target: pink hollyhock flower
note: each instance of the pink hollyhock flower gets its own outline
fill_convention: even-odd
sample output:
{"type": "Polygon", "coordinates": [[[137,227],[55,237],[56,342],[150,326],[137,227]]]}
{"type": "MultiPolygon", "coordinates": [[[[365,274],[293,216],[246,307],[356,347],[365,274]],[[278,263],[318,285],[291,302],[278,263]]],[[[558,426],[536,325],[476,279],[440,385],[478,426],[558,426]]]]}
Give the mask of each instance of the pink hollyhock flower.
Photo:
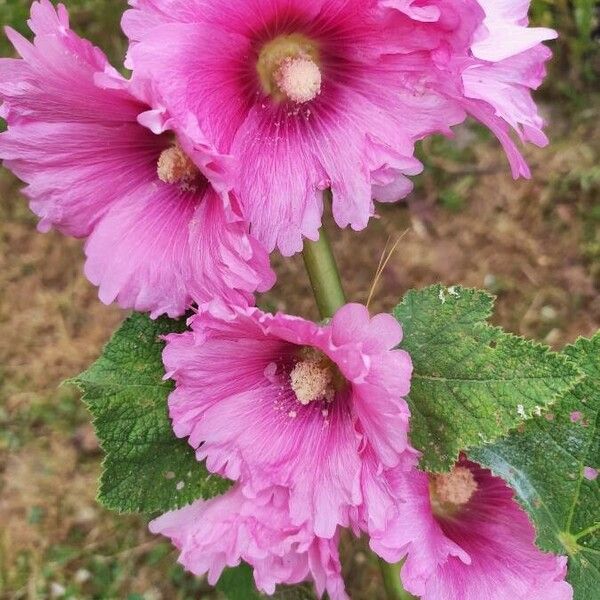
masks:
{"type": "Polygon", "coordinates": [[[513,176],[530,176],[529,168],[510,135],[510,128],[515,130],[520,140],[543,146],[547,144],[547,139],[542,130],[543,122],[531,97],[531,90],[539,88],[545,75],[545,62],[551,57],[551,51],[540,43],[557,37],[556,31],[545,28],[529,28],[527,16],[530,2],[526,0],[463,0],[459,2],[451,0],[380,0],[381,5],[397,15],[392,26],[400,39],[412,39],[415,47],[429,54],[432,69],[427,75],[428,86],[454,101],[491,130],[503,145],[511,164],[513,176]]]}
{"type": "Polygon", "coordinates": [[[256,235],[270,250],[277,246],[286,256],[302,249],[302,235],[316,240],[322,214],[322,190],[331,187],[333,194],[333,213],[337,224],[363,230],[374,211],[373,198],[387,203],[406,196],[413,186],[404,176],[419,173],[422,165],[413,157],[413,140],[435,131],[446,131],[464,118],[464,109],[439,94],[429,94],[421,82],[429,67],[429,56],[413,50],[412,35],[404,38],[385,26],[376,0],[193,0],[132,0],[133,9],[124,14],[123,27],[133,43],[128,58],[136,77],[151,78],[173,117],[178,134],[185,135],[185,118],[190,112],[199,118],[202,128],[219,149],[239,157],[240,171],[235,187],[256,235]]]}
{"type": "Polygon", "coordinates": [[[6,33],[23,59],[0,59],[0,96],[9,130],[0,135],[0,156],[7,167],[28,184],[25,193],[29,196],[31,209],[41,218],[39,227],[43,232],[53,227],[68,235],[86,238],[86,276],[99,287],[99,298],[106,303],[116,300],[124,307],[158,314],[180,315],[194,301],[201,303],[218,296],[233,302],[250,302],[254,291],[267,289],[274,282],[266,251],[248,233],[236,200],[228,194],[229,157],[220,156],[206,141],[193,118],[189,119],[186,139],[177,140],[171,132],[152,132],[140,122],[164,129],[151,107],[140,99],[148,95],[142,87],[132,88],[110,67],[101,51],[71,32],[65,7],[55,9],[48,0],[32,4],[30,26],[36,37],[33,44],[9,28],[6,33]]]}
{"type": "Polygon", "coordinates": [[[242,0],[130,0],[135,9],[126,12],[122,24],[132,43],[128,61],[136,76],[150,79],[158,87],[181,135],[185,135],[185,117],[190,112],[198,117],[207,134],[220,150],[238,156],[241,168],[236,189],[256,235],[270,250],[277,245],[285,255],[300,250],[302,235],[315,240],[322,215],[321,189],[332,188],[334,217],[339,225],[363,229],[374,210],[372,196],[381,201],[396,201],[412,188],[404,176],[418,173],[419,165],[412,157],[413,142],[435,132],[449,133],[449,127],[462,121],[468,112],[489,127],[499,138],[508,153],[514,177],[530,173],[509,132],[513,126],[522,140],[545,145],[542,123],[530,93],[544,79],[544,63],[551,53],[539,43],[556,35],[552,30],[527,28],[527,0],[265,0],[254,2],[242,0]]]}
{"type": "Polygon", "coordinates": [[[293,525],[313,523],[315,534],[330,539],[339,525],[347,526],[360,508],[371,477],[377,477],[380,469],[414,464],[415,453],[407,441],[409,410],[403,397],[408,393],[412,366],[408,353],[395,349],[403,334],[394,317],[381,314],[370,319],[366,307],[351,303],[340,309],[329,324],[321,326],[297,317],[266,314],[255,308],[234,308],[230,312],[204,311],[191,320],[192,331],[168,336],[163,358],[169,375],[177,384],[168,401],[175,434],[188,439],[209,469],[230,479],[243,481],[245,493],[250,496],[276,485],[290,489],[290,514],[293,525]],[[369,470],[362,463],[369,459],[369,470]]]}
{"type": "Polygon", "coordinates": [[[397,471],[390,473],[389,481],[394,492],[403,503],[398,504],[398,515],[385,530],[371,534],[371,544],[374,550],[387,561],[396,562],[406,558],[402,571],[402,580],[408,590],[425,600],[480,600],[487,597],[496,600],[572,600],[572,588],[565,580],[567,558],[542,553],[535,545],[535,531],[526,514],[515,501],[513,492],[504,481],[477,465],[462,458],[450,474],[428,475],[416,470],[406,473],[397,471]]]}
{"type": "Polygon", "coordinates": [[[326,589],[331,600],[347,600],[341,573],[341,567],[337,547],[338,533],[331,539],[318,538],[305,526],[296,526],[289,520],[288,493],[285,489],[275,489],[261,493],[258,497],[250,500],[242,493],[242,486],[238,485],[224,495],[208,501],[198,501],[182,509],[166,513],[150,523],[150,531],[169,537],[181,553],[179,561],[185,569],[198,576],[208,574],[208,581],[212,586],[217,582],[224,568],[238,566],[242,560],[253,566],[255,582],[259,590],[273,595],[277,584],[296,584],[306,580],[313,580],[320,597],[326,589]]]}

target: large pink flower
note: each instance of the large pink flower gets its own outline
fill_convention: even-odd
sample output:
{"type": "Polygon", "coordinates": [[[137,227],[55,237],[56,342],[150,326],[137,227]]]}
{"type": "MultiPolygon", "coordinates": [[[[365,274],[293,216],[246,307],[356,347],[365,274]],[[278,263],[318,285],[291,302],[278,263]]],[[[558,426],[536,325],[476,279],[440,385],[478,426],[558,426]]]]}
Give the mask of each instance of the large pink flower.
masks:
{"type": "Polygon", "coordinates": [[[374,210],[372,198],[392,202],[406,195],[412,187],[404,175],[420,172],[420,163],[413,158],[413,140],[437,130],[445,131],[464,117],[463,109],[440,95],[427,93],[421,82],[429,66],[429,56],[412,52],[413,42],[384,27],[383,14],[374,0],[133,0],[134,9],[125,14],[123,26],[133,43],[128,59],[136,77],[150,77],[176,121],[179,133],[185,134],[184,116],[190,112],[198,117],[209,138],[221,149],[240,158],[240,172],[236,187],[255,234],[270,249],[278,246],[285,255],[302,248],[302,235],[316,240],[322,212],[322,190],[331,186],[333,193],[333,212],[338,225],[364,229],[374,210]],[[410,54],[404,63],[393,56],[410,54]]]}
{"type": "Polygon", "coordinates": [[[420,168],[412,156],[413,142],[435,131],[446,133],[469,113],[487,125],[498,136],[507,151],[515,177],[530,173],[510,135],[513,126],[521,138],[542,145],[546,142],[530,91],[541,83],[549,51],[539,43],[556,35],[552,30],[527,28],[528,1],[510,0],[130,0],[134,8],[126,13],[122,24],[132,43],[128,61],[136,76],[151,79],[161,93],[181,135],[185,135],[185,117],[190,112],[198,117],[209,138],[224,152],[230,152],[241,159],[237,187],[256,236],[270,249],[277,245],[286,255],[301,249],[301,235],[314,239],[321,220],[321,189],[332,187],[334,217],[339,225],[363,229],[374,210],[372,198],[393,202],[411,191],[404,174],[415,174],[420,168]]]}
{"type": "Polygon", "coordinates": [[[185,508],[164,514],[150,523],[150,531],[168,536],[180,551],[179,562],[189,571],[197,575],[208,574],[208,582],[213,585],[217,582],[224,568],[238,566],[242,560],[253,566],[257,588],[269,594],[273,594],[277,584],[295,584],[307,580],[313,580],[320,597],[326,589],[331,600],[347,600],[341,573],[337,534],[331,539],[317,538],[308,527],[294,525],[289,518],[289,493],[284,489],[267,490],[251,500],[245,496],[239,484],[223,496],[207,501],[200,500],[185,508]]]}
{"type": "Polygon", "coordinates": [[[431,66],[427,79],[429,87],[456,103],[488,127],[499,138],[508,156],[514,177],[530,175],[529,169],[510,134],[510,128],[514,129],[521,141],[529,141],[541,147],[548,142],[542,130],[543,122],[531,97],[531,90],[539,87],[545,75],[545,63],[552,54],[541,42],[555,38],[557,32],[546,28],[529,28],[527,16],[530,2],[526,0],[380,0],[382,6],[397,14],[392,26],[401,39],[411,39],[416,47],[428,53],[431,66]]]}
{"type": "Polygon", "coordinates": [[[429,476],[415,469],[410,472],[390,471],[388,480],[398,500],[398,515],[385,529],[371,535],[371,544],[374,550],[387,561],[396,562],[406,557],[402,572],[402,579],[408,590],[425,600],[480,600],[487,597],[496,600],[572,600],[572,587],[565,580],[567,558],[542,553],[535,545],[535,531],[527,516],[514,500],[514,493],[503,480],[477,465],[462,458],[450,474],[429,476]]]}
{"type": "Polygon", "coordinates": [[[266,252],[248,233],[235,199],[227,192],[231,158],[219,155],[207,142],[193,117],[188,118],[187,137],[178,141],[168,129],[168,116],[139,99],[149,98],[149,87],[130,86],[111,68],[102,52],[70,31],[67,12],[62,5],[56,11],[48,0],[32,4],[30,25],[36,36],[33,45],[10,28],[6,32],[23,59],[0,59],[0,98],[9,129],[0,136],[0,155],[5,165],[28,184],[25,193],[29,196],[31,209],[41,218],[39,228],[44,231],[54,227],[68,235],[87,238],[85,271],[90,280],[99,287],[100,299],[107,303],[117,300],[123,307],[175,316],[184,312],[192,301],[202,303],[219,296],[233,302],[251,302],[253,291],[268,289],[274,280],[266,252]],[[145,122],[154,132],[139,123],[145,122]]]}
{"type": "Polygon", "coordinates": [[[284,314],[270,315],[249,307],[218,311],[213,307],[192,319],[192,331],[168,336],[163,358],[169,375],[177,382],[168,402],[176,436],[188,437],[200,460],[206,459],[209,470],[242,482],[248,496],[277,485],[289,489],[291,522],[298,526],[311,521],[318,536],[332,538],[338,526],[359,525],[353,518],[362,505],[372,477],[378,477],[378,469],[412,465],[415,454],[407,440],[409,410],[403,397],[408,393],[412,366],[407,352],[393,349],[401,339],[401,327],[389,314],[370,318],[366,307],[352,303],[340,309],[329,324],[322,326],[284,314]]]}

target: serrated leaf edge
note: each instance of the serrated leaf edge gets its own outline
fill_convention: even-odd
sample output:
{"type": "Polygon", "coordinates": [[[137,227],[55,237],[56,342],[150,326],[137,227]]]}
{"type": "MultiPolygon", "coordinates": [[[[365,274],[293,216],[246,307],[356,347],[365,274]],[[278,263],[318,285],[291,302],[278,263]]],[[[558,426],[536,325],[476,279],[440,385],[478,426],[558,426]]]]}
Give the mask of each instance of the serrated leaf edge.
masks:
{"type": "MultiPolygon", "coordinates": [[[[493,315],[495,304],[497,297],[485,290],[457,285],[453,286],[446,286],[440,282],[423,288],[408,290],[400,302],[393,308],[393,314],[402,326],[402,321],[397,317],[402,307],[408,305],[411,298],[417,295],[432,292],[437,292],[438,296],[445,291],[450,293],[450,296],[458,298],[451,290],[465,292],[474,295],[479,295],[488,301],[488,308],[479,320],[474,323],[474,330],[480,330],[501,335],[506,339],[511,339],[528,344],[531,348],[542,351],[542,356],[552,356],[563,361],[563,367],[573,367],[573,379],[568,387],[562,393],[556,392],[544,405],[539,407],[539,413],[531,413],[523,418],[512,428],[500,436],[492,439],[481,439],[482,445],[476,444],[478,448],[490,445],[496,441],[508,435],[522,424],[543,414],[567,394],[585,378],[585,374],[565,352],[570,346],[574,346],[581,340],[592,341],[595,336],[591,338],[580,337],[574,344],[566,347],[560,352],[553,351],[549,346],[536,340],[532,340],[505,330],[501,327],[489,323],[488,321],[493,315]]],[[[457,460],[461,452],[468,452],[469,448],[474,448],[474,443],[462,448],[459,447],[449,461],[451,466],[457,460]]],[[[423,456],[418,467],[427,472],[439,473],[444,472],[427,466],[428,460],[423,456]]],[[[486,383],[493,380],[437,378],[446,381],[465,381],[486,383]]],[[[435,380],[435,377],[422,376],[413,372],[412,379],[435,380]]],[[[565,376],[553,378],[562,380],[568,383],[565,376]]]]}

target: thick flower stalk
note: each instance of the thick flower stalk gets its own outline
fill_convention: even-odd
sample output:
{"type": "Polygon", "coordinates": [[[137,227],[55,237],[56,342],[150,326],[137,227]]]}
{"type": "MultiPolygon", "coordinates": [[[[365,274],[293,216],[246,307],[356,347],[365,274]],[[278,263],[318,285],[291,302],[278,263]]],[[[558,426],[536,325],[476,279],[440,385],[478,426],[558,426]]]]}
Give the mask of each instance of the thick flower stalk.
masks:
{"type": "Polygon", "coordinates": [[[275,282],[266,252],[249,233],[230,185],[231,157],[222,156],[208,143],[194,118],[189,118],[186,138],[178,139],[170,129],[164,113],[153,110],[147,89],[128,83],[109,64],[101,52],[69,29],[67,12],[61,5],[56,11],[48,0],[33,3],[30,24],[35,37],[33,45],[13,30],[6,31],[22,59],[0,59],[0,98],[9,129],[0,135],[0,156],[6,166],[28,184],[25,190],[32,210],[40,217],[39,230],[46,231],[53,227],[65,234],[86,239],[86,275],[99,289],[100,299],[107,304],[116,300],[122,307],[178,317],[194,302],[201,304],[217,297],[238,304],[253,303],[253,292],[267,289],[275,282]]]}

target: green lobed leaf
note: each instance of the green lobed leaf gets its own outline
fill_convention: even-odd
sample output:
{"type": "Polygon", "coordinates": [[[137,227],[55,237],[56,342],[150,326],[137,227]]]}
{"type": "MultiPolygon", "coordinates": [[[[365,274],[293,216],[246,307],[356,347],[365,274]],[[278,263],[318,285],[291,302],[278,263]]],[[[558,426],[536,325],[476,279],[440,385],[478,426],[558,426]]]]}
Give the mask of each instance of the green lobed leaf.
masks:
{"type": "Polygon", "coordinates": [[[226,569],[221,576],[216,587],[229,600],[265,600],[269,598],[272,600],[315,600],[315,596],[308,584],[304,584],[293,586],[278,586],[274,595],[270,596],[266,596],[258,592],[255,586],[251,568],[243,562],[240,566],[233,568],[226,569]]]}
{"type": "Polygon", "coordinates": [[[447,288],[438,284],[422,290],[410,290],[393,312],[404,328],[404,339],[401,346],[411,354],[414,367],[411,390],[408,400],[411,408],[411,440],[423,454],[421,466],[430,471],[449,471],[461,450],[493,441],[504,435],[524,420],[537,414],[576,384],[580,374],[566,358],[550,351],[547,347],[510,334],[486,322],[493,310],[493,297],[483,291],[455,286],[447,288]]]}
{"type": "Polygon", "coordinates": [[[105,455],[98,499],[105,507],[121,512],[144,512],[165,511],[181,507],[201,497],[208,498],[224,492],[229,486],[228,482],[208,472],[203,464],[197,461],[193,450],[185,440],[177,439],[172,431],[167,409],[167,398],[173,387],[172,381],[163,381],[164,371],[161,355],[165,343],[159,337],[170,332],[181,332],[185,327],[185,322],[162,318],[154,321],[145,315],[134,313],[125,321],[106,346],[100,358],[87,370],[72,380],[83,392],[83,398],[93,416],[95,429],[105,455]]]}
{"type": "Polygon", "coordinates": [[[585,467],[600,470],[600,331],[591,340],[581,339],[565,349],[564,354],[572,359],[586,376],[558,403],[543,417],[529,422],[519,431],[514,432],[504,439],[470,452],[470,457],[491,469],[496,474],[502,477],[515,489],[517,497],[534,521],[538,534],[537,544],[544,550],[569,556],[569,579],[575,590],[575,600],[590,600],[600,595],[600,478],[584,477],[585,467]]]}

